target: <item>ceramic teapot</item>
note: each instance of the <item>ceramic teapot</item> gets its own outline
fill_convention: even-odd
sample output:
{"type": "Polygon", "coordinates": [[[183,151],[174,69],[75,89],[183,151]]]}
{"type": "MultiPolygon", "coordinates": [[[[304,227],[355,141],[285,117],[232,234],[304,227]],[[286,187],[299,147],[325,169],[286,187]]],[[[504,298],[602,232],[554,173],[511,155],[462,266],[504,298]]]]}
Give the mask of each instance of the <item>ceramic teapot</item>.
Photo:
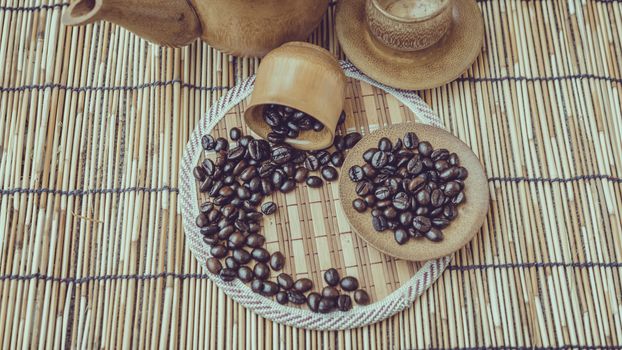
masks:
{"type": "Polygon", "coordinates": [[[63,15],[63,22],[68,25],[81,25],[103,20],[115,23],[157,44],[176,47],[185,45],[200,37],[213,47],[235,55],[260,57],[285,42],[297,40],[304,40],[319,23],[328,6],[328,0],[78,0],[71,3],[63,15]]]}

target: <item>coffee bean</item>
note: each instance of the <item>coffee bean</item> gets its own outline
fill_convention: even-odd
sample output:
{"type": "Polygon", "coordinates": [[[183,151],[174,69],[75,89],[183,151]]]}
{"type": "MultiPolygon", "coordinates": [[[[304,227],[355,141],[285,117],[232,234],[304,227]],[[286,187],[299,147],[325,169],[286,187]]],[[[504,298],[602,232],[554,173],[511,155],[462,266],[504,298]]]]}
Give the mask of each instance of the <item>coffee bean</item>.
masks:
{"type": "Polygon", "coordinates": [[[330,268],[324,272],[324,279],[326,283],[330,286],[334,286],[338,285],[340,280],[340,276],[338,272],[335,268],[330,268]]]}
{"type": "Polygon", "coordinates": [[[383,216],[376,216],[372,218],[372,225],[374,229],[378,232],[381,232],[387,229],[387,219],[383,216]]]}
{"type": "Polygon", "coordinates": [[[452,204],[457,205],[463,203],[466,199],[464,192],[459,192],[458,194],[454,195],[451,201],[452,204]]]}
{"type": "Polygon", "coordinates": [[[366,196],[365,195],[364,200],[368,207],[374,206],[376,203],[376,198],[374,194],[370,194],[366,196]]]}
{"type": "Polygon", "coordinates": [[[286,176],[282,170],[278,169],[274,171],[274,173],[272,175],[272,184],[273,184],[275,188],[280,188],[281,186],[285,181],[286,180],[286,176]]]}
{"type": "Polygon", "coordinates": [[[319,301],[318,310],[321,313],[327,313],[331,311],[336,305],[336,301],[331,299],[323,298],[319,301]]]}
{"type": "Polygon", "coordinates": [[[366,305],[370,302],[370,298],[367,292],[361,289],[359,289],[354,292],[354,299],[357,304],[362,305],[366,305]]]}
{"type": "Polygon", "coordinates": [[[430,219],[424,216],[417,216],[413,218],[412,226],[418,231],[422,233],[429,231],[431,227],[431,223],[430,219]]]}
{"type": "Polygon", "coordinates": [[[320,178],[316,176],[311,176],[307,178],[306,182],[307,186],[311,187],[312,188],[318,188],[322,186],[323,184],[323,180],[320,178]]]}
{"type": "Polygon", "coordinates": [[[215,141],[213,136],[209,135],[204,135],[201,140],[202,146],[204,150],[209,151],[213,150],[215,145],[215,141]]]}
{"type": "Polygon", "coordinates": [[[401,211],[406,210],[410,207],[411,199],[405,192],[398,192],[393,198],[393,205],[396,209],[401,211]]]}
{"type": "Polygon", "coordinates": [[[242,136],[242,132],[240,129],[236,128],[231,128],[229,131],[229,138],[235,141],[239,140],[242,136]]]}
{"type": "Polygon", "coordinates": [[[348,277],[344,277],[340,282],[340,285],[343,290],[348,291],[353,291],[357,289],[358,289],[359,284],[357,279],[351,276],[346,276],[348,277]]]}
{"type": "Polygon", "coordinates": [[[444,218],[434,218],[432,221],[433,228],[434,227],[440,229],[442,229],[448,226],[450,222],[448,219],[444,218]]]}
{"type": "Polygon", "coordinates": [[[237,273],[238,277],[241,281],[245,283],[249,283],[253,278],[253,273],[251,269],[246,266],[242,266],[238,269],[237,273]]]}
{"type": "Polygon", "coordinates": [[[213,274],[218,275],[222,269],[222,265],[218,258],[212,257],[211,257],[206,260],[207,269],[213,274]]]}
{"type": "Polygon", "coordinates": [[[428,215],[429,211],[430,210],[426,207],[418,207],[415,212],[415,215],[422,216],[428,215]]]}
{"type": "Polygon", "coordinates": [[[200,228],[206,227],[209,224],[210,220],[209,222],[208,216],[203,213],[202,213],[198,215],[195,221],[196,225],[200,228]]]}
{"type": "Polygon", "coordinates": [[[442,232],[436,228],[433,228],[428,231],[429,232],[424,233],[425,237],[430,240],[434,242],[438,242],[443,240],[444,238],[442,232]]]}
{"type": "Polygon", "coordinates": [[[356,165],[349,169],[349,176],[352,181],[357,182],[358,182],[364,179],[364,175],[365,177],[363,170],[360,166],[356,165]]]}
{"type": "Polygon", "coordinates": [[[370,163],[373,167],[373,168],[378,169],[382,168],[385,166],[389,163],[389,157],[387,152],[380,150],[379,149],[372,157],[372,159],[370,163]]]}
{"type": "MultiPolygon", "coordinates": [[[[240,146],[236,146],[236,147],[229,150],[228,153],[228,159],[231,161],[236,161],[241,159],[245,156],[246,152],[245,148],[240,146]]],[[[228,170],[224,172],[228,173],[228,170]]],[[[233,166],[230,162],[229,165],[230,163],[233,168],[233,166]]]]}
{"type": "Polygon", "coordinates": [[[340,135],[336,135],[333,141],[333,144],[338,151],[342,151],[346,150],[346,146],[344,137],[340,135]]]}
{"type": "Polygon", "coordinates": [[[449,156],[449,151],[446,149],[440,148],[442,149],[438,149],[434,150],[430,156],[435,162],[447,159],[449,156]]]}
{"type": "Polygon", "coordinates": [[[287,303],[289,299],[288,300],[288,296],[287,292],[281,291],[277,293],[275,298],[277,302],[283,305],[287,303]]]}
{"type": "Polygon", "coordinates": [[[431,144],[429,142],[425,141],[421,141],[420,143],[419,141],[418,148],[419,154],[420,154],[424,157],[428,157],[432,154],[433,150],[433,148],[431,144]]]}
{"type": "Polygon", "coordinates": [[[240,266],[239,264],[233,257],[229,256],[230,257],[225,258],[225,265],[226,267],[231,269],[238,270],[240,266]]]}
{"type": "Polygon", "coordinates": [[[256,263],[253,269],[253,271],[255,278],[263,280],[267,279],[270,275],[270,270],[268,266],[264,263],[263,262],[260,262],[256,263]]]}
{"type": "Polygon", "coordinates": [[[249,166],[243,171],[242,171],[239,177],[241,180],[246,182],[251,180],[252,179],[257,175],[257,171],[255,166],[249,166]]]}
{"type": "Polygon", "coordinates": [[[361,213],[366,211],[367,207],[366,203],[361,199],[360,198],[356,198],[352,203],[353,208],[358,212],[361,213]]]}
{"type": "Polygon", "coordinates": [[[315,292],[311,292],[307,297],[307,304],[310,310],[314,312],[318,312],[319,310],[319,306],[321,299],[321,295],[315,292]]]}
{"type": "Polygon", "coordinates": [[[451,153],[447,159],[450,165],[456,166],[460,164],[460,160],[458,155],[455,153],[451,153]]]}
{"type": "Polygon", "coordinates": [[[272,254],[270,260],[270,266],[274,271],[278,271],[282,269],[285,263],[285,257],[282,253],[277,251],[272,254]]]}
{"type": "Polygon", "coordinates": [[[201,228],[200,231],[201,234],[205,236],[212,236],[219,231],[217,225],[209,225],[209,226],[201,228]]]}
{"type": "Polygon", "coordinates": [[[337,151],[331,155],[331,164],[336,167],[340,167],[342,166],[345,159],[343,152],[337,151]]]}
{"type": "Polygon", "coordinates": [[[407,243],[410,237],[406,229],[402,228],[400,228],[394,231],[394,237],[396,242],[401,245],[407,243]]]}
{"type": "Polygon", "coordinates": [[[276,295],[279,291],[279,286],[275,283],[271,281],[264,281],[263,284],[261,294],[268,297],[276,295]]]}
{"type": "Polygon", "coordinates": [[[296,182],[294,180],[290,179],[287,179],[280,187],[280,191],[283,193],[288,193],[294,190],[296,186],[296,182]]]}
{"type": "Polygon", "coordinates": [[[214,150],[217,152],[224,151],[228,151],[229,147],[228,141],[225,139],[221,137],[220,137],[216,139],[215,144],[214,150]]]}
{"type": "Polygon", "coordinates": [[[227,268],[223,268],[220,272],[219,276],[223,281],[228,282],[233,281],[237,275],[237,271],[235,269],[227,268]]]}
{"type": "Polygon", "coordinates": [[[340,294],[337,288],[331,286],[327,286],[322,289],[322,297],[327,298],[331,298],[336,299],[340,294]]]}
{"type": "Polygon", "coordinates": [[[307,299],[303,293],[291,290],[287,292],[288,296],[290,302],[294,304],[299,305],[303,304],[307,302],[307,299]]]}
{"type": "Polygon", "coordinates": [[[242,247],[245,243],[245,237],[239,232],[235,232],[229,236],[229,243],[230,241],[232,247],[234,248],[238,248],[242,247]]]}
{"type": "Polygon", "coordinates": [[[387,202],[387,207],[384,209],[383,214],[388,220],[391,220],[396,218],[398,214],[396,209],[394,207],[388,206],[390,205],[390,201],[387,202]]]}
{"type": "Polygon", "coordinates": [[[315,121],[312,126],[312,129],[317,132],[322,131],[324,128],[324,124],[318,121],[315,121]]]}
{"type": "Polygon", "coordinates": [[[294,284],[293,278],[288,274],[284,273],[282,273],[277,276],[277,282],[279,285],[283,290],[288,290],[292,288],[294,284]]]}
{"type": "Polygon", "coordinates": [[[420,190],[416,195],[416,199],[419,204],[423,206],[427,206],[430,202],[430,193],[428,190],[424,189],[425,190],[420,190]]]}
{"type": "Polygon", "coordinates": [[[407,227],[411,225],[412,225],[413,215],[411,212],[407,211],[400,214],[399,219],[400,224],[407,227]]]}
{"type": "Polygon", "coordinates": [[[333,181],[337,179],[338,177],[338,173],[336,169],[334,167],[330,166],[324,166],[321,171],[322,177],[327,181],[333,181]]]}
{"type": "Polygon", "coordinates": [[[340,311],[347,311],[351,309],[352,307],[352,300],[350,296],[348,295],[340,295],[337,300],[337,305],[340,311]]]}
{"type": "Polygon", "coordinates": [[[443,210],[443,215],[446,219],[451,220],[455,219],[457,217],[458,213],[458,212],[455,206],[451,204],[446,206],[445,206],[443,210]]]}
{"type": "Polygon", "coordinates": [[[373,190],[373,184],[368,181],[364,180],[362,181],[361,181],[356,184],[355,191],[358,195],[362,197],[367,195],[371,193],[373,190]]]}
{"type": "Polygon", "coordinates": [[[218,258],[222,258],[226,256],[228,252],[228,250],[225,246],[218,244],[219,245],[215,245],[210,249],[210,253],[213,257],[218,258]]]}
{"type": "Polygon", "coordinates": [[[347,149],[353,148],[362,138],[361,134],[357,132],[352,132],[348,134],[344,137],[344,139],[345,145],[347,149]]]}
{"type": "Polygon", "coordinates": [[[284,164],[290,161],[292,157],[292,152],[290,148],[285,146],[277,146],[272,149],[271,156],[273,161],[277,164],[284,164]]]}
{"type": "Polygon", "coordinates": [[[309,171],[307,168],[303,167],[298,167],[295,172],[293,176],[294,180],[298,183],[302,183],[303,182],[307,179],[309,171]]]}
{"type": "Polygon", "coordinates": [[[412,132],[407,132],[404,136],[403,140],[403,144],[405,148],[410,149],[418,148],[419,140],[416,134],[412,132]]]}
{"type": "Polygon", "coordinates": [[[205,170],[202,166],[196,166],[194,169],[193,174],[196,180],[200,181],[204,181],[207,177],[208,176],[205,170]]]}
{"type": "MultiPolygon", "coordinates": [[[[262,248],[254,248],[251,252],[251,254],[252,258],[259,262],[266,263],[270,259],[270,255],[266,249],[262,248]]],[[[247,239],[247,243],[248,245],[248,241],[247,239]]]]}
{"type": "Polygon", "coordinates": [[[241,265],[247,264],[251,259],[251,254],[247,251],[244,249],[235,249],[232,255],[233,259],[241,265]]]}
{"type": "Polygon", "coordinates": [[[263,288],[263,281],[258,279],[256,279],[252,281],[251,286],[252,291],[256,293],[261,293],[263,288]]]}
{"type": "Polygon", "coordinates": [[[313,288],[313,282],[308,278],[299,278],[294,284],[293,288],[297,291],[303,293],[308,291],[313,288]]]}
{"type": "Polygon", "coordinates": [[[274,187],[271,181],[266,179],[262,179],[261,182],[261,193],[266,196],[270,194],[274,191],[274,187]]]}
{"type": "Polygon", "coordinates": [[[284,135],[280,135],[274,132],[271,132],[267,134],[267,140],[273,143],[278,144],[283,143],[285,139],[285,137],[284,135]]]}
{"type": "Polygon", "coordinates": [[[272,215],[277,209],[277,205],[273,202],[266,202],[261,206],[261,210],[264,215],[272,215]]]}
{"type": "Polygon", "coordinates": [[[384,137],[380,139],[378,143],[378,148],[380,151],[389,152],[392,150],[392,143],[388,138],[384,137]]]}
{"type": "Polygon", "coordinates": [[[391,192],[388,187],[384,186],[380,186],[382,187],[378,187],[374,192],[375,197],[379,200],[383,200],[387,199],[391,196],[391,192]]]}
{"type": "Polygon", "coordinates": [[[316,156],[312,155],[308,155],[305,161],[304,160],[304,165],[307,169],[311,171],[315,171],[319,169],[320,165],[320,162],[316,156]]]}
{"type": "Polygon", "coordinates": [[[316,157],[320,163],[321,166],[325,166],[326,165],[330,162],[331,157],[329,152],[325,150],[319,150],[321,151],[316,151],[315,154],[316,157]]]}

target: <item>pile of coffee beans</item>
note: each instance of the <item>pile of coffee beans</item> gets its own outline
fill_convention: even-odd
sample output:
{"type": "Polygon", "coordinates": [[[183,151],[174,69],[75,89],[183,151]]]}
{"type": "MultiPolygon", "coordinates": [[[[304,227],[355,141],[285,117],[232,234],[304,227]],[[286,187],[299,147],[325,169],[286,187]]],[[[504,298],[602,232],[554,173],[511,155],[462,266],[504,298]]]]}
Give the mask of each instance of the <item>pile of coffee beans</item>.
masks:
{"type": "Polygon", "coordinates": [[[265,107],[263,111],[263,118],[266,124],[271,127],[271,131],[267,136],[268,140],[275,143],[282,143],[286,138],[293,139],[298,137],[301,132],[311,130],[318,132],[324,129],[324,125],[320,121],[305,113],[289,107],[275,104],[270,104],[265,107]]]}
{"type": "Polygon", "coordinates": [[[275,297],[278,303],[307,304],[310,310],[324,313],[336,310],[347,311],[352,307],[352,297],[340,291],[353,292],[354,301],[359,304],[368,304],[369,295],[359,287],[358,281],[349,275],[341,279],[336,269],[328,269],[324,276],[327,285],[320,293],[312,291],[314,284],[309,278],[302,278],[295,281],[290,274],[282,272],[274,277],[272,272],[281,272],[287,260],[281,252],[270,253],[264,248],[265,239],[261,232],[261,220],[264,215],[273,215],[278,209],[277,203],[263,200],[275,192],[287,193],[295,189],[298,184],[304,183],[310,187],[321,187],[324,183],[337,180],[339,175],[337,168],[343,164],[345,153],[361,139],[359,132],[335,137],[334,151],[324,150],[307,152],[294,149],[280,139],[273,143],[243,135],[239,128],[231,128],[229,135],[234,144],[224,138],[205,135],[202,139],[202,146],[207,151],[215,151],[215,157],[208,157],[194,169],[194,175],[199,184],[200,191],[208,196],[209,200],[200,205],[200,213],[196,219],[196,224],[200,229],[204,242],[210,246],[211,257],[206,262],[208,270],[225,281],[237,279],[249,284],[253,291],[267,297],[275,297]]]}
{"type": "Polygon", "coordinates": [[[349,177],[356,185],[356,192],[359,198],[355,199],[352,204],[353,208],[359,212],[371,211],[373,228],[379,232],[392,230],[397,244],[406,244],[411,238],[416,239],[424,237],[435,242],[442,241],[444,237],[442,232],[458,215],[457,207],[466,201],[464,190],[464,182],[468,175],[467,169],[461,166],[459,156],[444,149],[434,149],[428,141],[420,141],[416,133],[408,132],[403,139],[399,139],[394,143],[387,138],[380,138],[376,148],[368,149],[363,155],[364,164],[352,166],[349,170],[349,177]]]}

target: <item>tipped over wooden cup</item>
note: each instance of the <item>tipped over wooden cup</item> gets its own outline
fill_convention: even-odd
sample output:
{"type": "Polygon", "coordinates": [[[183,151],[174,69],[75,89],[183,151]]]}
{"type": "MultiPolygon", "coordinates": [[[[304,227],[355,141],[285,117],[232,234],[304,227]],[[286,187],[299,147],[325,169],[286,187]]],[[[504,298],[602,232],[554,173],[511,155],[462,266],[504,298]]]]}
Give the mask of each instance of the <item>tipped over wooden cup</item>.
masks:
{"type": "Polygon", "coordinates": [[[270,52],[262,61],[257,71],[255,84],[250,103],[244,114],[245,121],[250,128],[262,138],[266,138],[272,129],[264,120],[264,109],[271,105],[280,105],[292,108],[307,114],[323,124],[324,128],[320,131],[309,130],[303,131],[295,138],[286,138],[285,142],[300,150],[315,150],[327,148],[332,144],[339,118],[343,108],[345,97],[346,78],[337,60],[326,50],[318,46],[302,42],[289,42],[270,52]]]}

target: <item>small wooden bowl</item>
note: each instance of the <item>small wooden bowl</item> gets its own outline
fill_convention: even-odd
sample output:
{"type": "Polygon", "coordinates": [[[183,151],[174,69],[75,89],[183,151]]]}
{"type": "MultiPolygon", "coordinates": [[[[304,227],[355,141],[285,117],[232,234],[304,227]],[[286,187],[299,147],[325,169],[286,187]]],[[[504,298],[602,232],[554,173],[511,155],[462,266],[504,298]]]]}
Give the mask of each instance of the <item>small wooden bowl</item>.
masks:
{"type": "Polygon", "coordinates": [[[337,60],[326,50],[318,46],[301,42],[290,42],[268,53],[262,61],[257,72],[254,90],[248,107],[244,115],[247,125],[262,138],[266,138],[271,129],[263,120],[263,111],[267,104],[275,104],[287,106],[306,113],[324,124],[324,130],[317,132],[312,130],[301,132],[298,138],[285,140],[292,146],[304,150],[314,150],[326,148],[332,144],[339,117],[343,109],[345,97],[346,78],[337,60]]]}
{"type": "Polygon", "coordinates": [[[445,256],[461,248],[469,242],[482,225],[488,211],[489,203],[489,192],[487,178],[478,158],[468,146],[456,137],[444,130],[423,124],[409,123],[395,125],[376,131],[364,137],[349,153],[343,165],[343,170],[339,185],[339,190],[342,206],[353,231],[375,248],[393,257],[413,261],[421,261],[433,259],[445,256]],[[433,242],[426,239],[412,239],[403,245],[399,245],[395,240],[391,229],[380,233],[374,230],[371,223],[372,216],[369,209],[362,214],[352,208],[352,201],[358,197],[355,191],[356,184],[349,179],[348,172],[351,166],[365,164],[362,155],[367,149],[376,147],[380,138],[387,137],[393,142],[400,138],[408,131],[416,132],[420,140],[430,142],[435,149],[444,148],[456,153],[460,157],[461,163],[468,171],[469,175],[465,182],[465,188],[466,202],[458,207],[459,215],[448,227],[442,230],[445,238],[440,242],[433,242]]]}

